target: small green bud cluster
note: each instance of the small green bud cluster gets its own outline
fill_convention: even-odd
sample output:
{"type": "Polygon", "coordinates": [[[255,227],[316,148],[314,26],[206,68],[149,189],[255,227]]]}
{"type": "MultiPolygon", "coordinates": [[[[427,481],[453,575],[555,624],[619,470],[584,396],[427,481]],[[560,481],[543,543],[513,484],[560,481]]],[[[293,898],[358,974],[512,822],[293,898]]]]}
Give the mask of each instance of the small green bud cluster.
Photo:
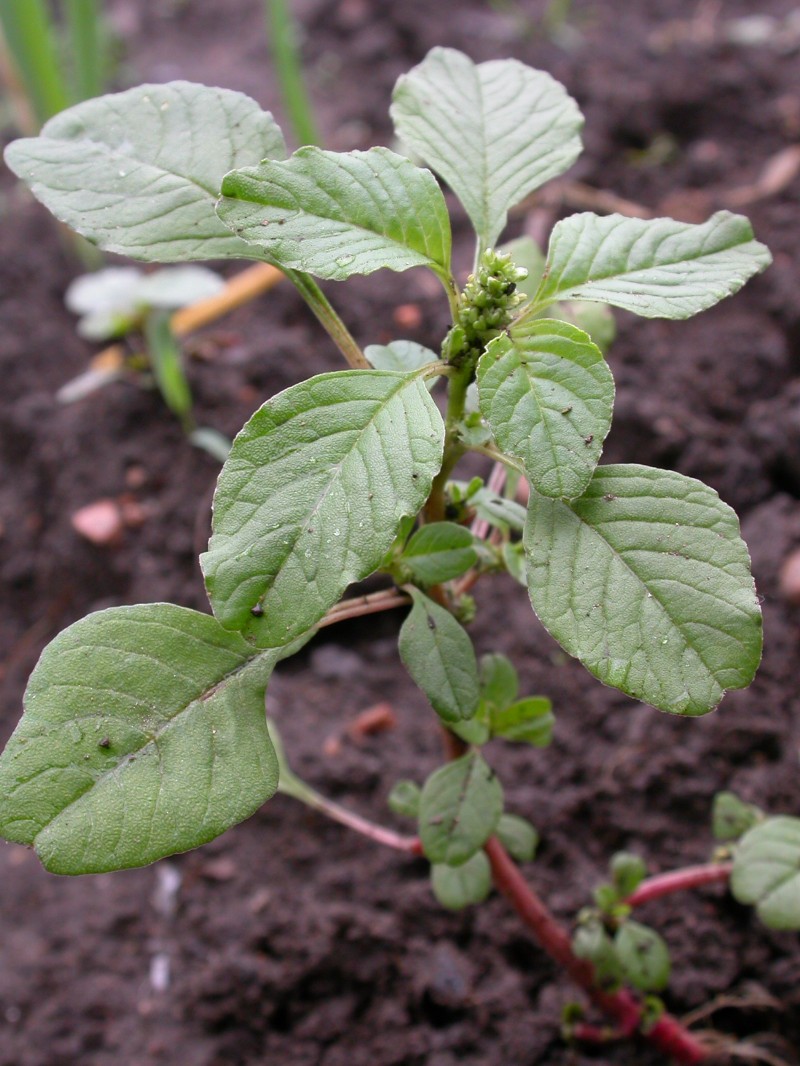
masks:
{"type": "Polygon", "coordinates": [[[527,277],[528,270],[515,266],[509,254],[487,249],[482,255],[477,272],[469,276],[461,297],[461,304],[457,319],[445,340],[444,355],[454,365],[461,367],[468,365],[474,366],[488,343],[510,325],[514,309],[527,298],[517,290],[517,284],[527,277]]]}

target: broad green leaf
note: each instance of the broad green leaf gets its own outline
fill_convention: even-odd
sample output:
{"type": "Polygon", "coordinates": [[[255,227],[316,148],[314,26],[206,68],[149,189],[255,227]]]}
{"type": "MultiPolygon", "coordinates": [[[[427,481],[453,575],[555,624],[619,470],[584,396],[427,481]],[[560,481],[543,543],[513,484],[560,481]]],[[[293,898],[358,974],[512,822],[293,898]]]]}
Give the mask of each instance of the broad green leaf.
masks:
{"type": "Polygon", "coordinates": [[[551,709],[552,705],[549,699],[542,697],[527,697],[505,708],[492,710],[490,724],[492,734],[512,742],[527,743],[537,747],[546,747],[551,743],[555,720],[551,709]]]}
{"type": "Polygon", "coordinates": [[[601,922],[595,919],[580,924],[574,934],[572,943],[573,951],[578,958],[585,959],[592,963],[595,979],[602,988],[611,989],[619,986],[621,979],[621,967],[612,941],[601,922]]]}
{"type": "Polygon", "coordinates": [[[421,845],[430,862],[458,866],[464,863],[479,850],[495,830],[502,813],[503,793],[497,777],[479,753],[472,752],[436,770],[427,780],[422,791],[419,816],[419,830],[421,845]]]}
{"type": "Polygon", "coordinates": [[[399,648],[401,658],[413,680],[420,687],[443,720],[456,722],[469,718],[475,713],[478,703],[478,667],[472,643],[466,631],[449,611],[415,589],[410,588],[413,606],[400,631],[399,648]]]}
{"type": "Polygon", "coordinates": [[[530,598],[535,611],[550,633],[600,680],[664,711],[688,715],[702,715],[715,708],[725,690],[745,687],[753,678],[761,653],[761,616],[736,515],[711,488],[681,474],[635,465],[599,467],[584,496],[570,502],[550,500],[532,491],[524,537],[530,598]]]}
{"type": "Polygon", "coordinates": [[[722,841],[737,840],[763,818],[763,813],[757,806],[746,803],[733,793],[728,791],[724,791],[714,795],[712,814],[712,831],[715,839],[722,841]]]}
{"type": "Polygon", "coordinates": [[[450,522],[436,522],[421,527],[410,539],[402,555],[402,561],[409,570],[414,580],[426,586],[448,581],[465,573],[478,561],[472,534],[467,528],[450,522]]]}
{"type": "Polygon", "coordinates": [[[278,765],[265,720],[264,693],[271,671],[284,652],[256,653],[239,635],[225,630],[210,616],[165,603],[108,609],[91,615],[66,629],[46,648],[27,686],[24,714],[0,760],[0,833],[9,840],[34,845],[45,867],[55,873],[76,874],[139,866],[202,844],[248,816],[274,794],[278,783],[278,765]]]}
{"type": "Polygon", "coordinates": [[[238,629],[261,646],[279,647],[313,626],[340,597],[347,585],[378,569],[392,544],[403,516],[416,514],[425,502],[441,463],[444,429],[441,417],[420,378],[410,375],[365,370],[327,373],[286,389],[261,407],[238,434],[220,476],[214,500],[213,536],[201,562],[215,614],[226,628],[238,629]]]}
{"type": "Polygon", "coordinates": [[[572,499],[584,491],[598,462],[604,440],[610,428],[614,394],[613,379],[609,367],[586,333],[567,323],[544,319],[529,321],[492,341],[479,361],[477,377],[481,408],[501,450],[522,460],[533,487],[548,497],[572,499]]]}
{"type": "Polygon", "coordinates": [[[759,918],[770,928],[782,930],[800,930],[800,819],[787,816],[770,818],[750,829],[743,837],[736,851],[730,884],[732,893],[740,903],[755,905],[759,918]]]}
{"type": "Polygon", "coordinates": [[[614,214],[602,217],[589,213],[576,214],[556,224],[551,237],[545,274],[534,298],[534,310],[558,300],[587,300],[604,302],[646,317],[688,318],[738,291],[749,278],[766,268],[772,258],[764,245],[754,240],[751,225],[746,218],[721,210],[703,224],[689,224],[666,218],[645,220],[614,214]]]}
{"type": "Polygon", "coordinates": [[[492,880],[491,869],[488,858],[482,851],[478,851],[462,865],[456,867],[446,864],[433,864],[431,870],[431,884],[434,895],[441,905],[451,910],[458,911],[470,905],[483,902],[488,896],[491,890],[492,880]]]}
{"type": "Polygon", "coordinates": [[[618,852],[611,858],[610,869],[614,886],[622,899],[633,893],[646,876],[647,869],[643,859],[634,853],[624,852],[618,852]]]}
{"type": "MultiPolygon", "coordinates": [[[[414,372],[440,359],[435,352],[415,342],[406,340],[395,340],[386,345],[369,345],[364,350],[365,357],[376,370],[404,372],[414,372]]],[[[427,380],[430,389],[437,382],[435,377],[427,380]]]]}
{"type": "Polygon", "coordinates": [[[242,239],[265,250],[270,260],[282,267],[301,270],[322,278],[342,280],[354,274],[368,274],[385,267],[399,272],[415,266],[427,266],[447,281],[450,271],[451,229],[444,197],[432,174],[385,148],[373,148],[366,152],[335,153],[304,146],[286,161],[265,160],[258,165],[230,172],[222,183],[223,196],[217,207],[220,219],[242,239]]]}
{"type": "Polygon", "coordinates": [[[663,939],[653,930],[635,921],[627,920],[621,926],[614,937],[614,949],[622,971],[622,975],[626,983],[641,991],[659,991],[665,988],[669,981],[671,967],[669,951],[663,939]]]}
{"type": "Polygon", "coordinates": [[[421,793],[420,787],[411,780],[403,779],[394,784],[387,798],[387,803],[390,809],[396,814],[416,818],[418,817],[421,793]]]}
{"type": "Polygon", "coordinates": [[[498,838],[510,855],[518,862],[528,862],[533,860],[539,843],[539,834],[533,825],[526,819],[515,815],[503,814],[499,820],[495,831],[498,838]]]}
{"type": "Polygon", "coordinates": [[[482,656],[480,662],[480,678],[481,698],[499,708],[504,708],[508,706],[516,699],[519,688],[519,680],[517,671],[513,664],[505,655],[498,653],[491,653],[482,656]]]}
{"type": "Polygon", "coordinates": [[[38,137],[14,141],[5,152],[8,166],[30,186],[35,196],[59,219],[103,249],[139,259],[160,262],[254,256],[252,248],[233,235],[216,216],[215,205],[224,174],[267,157],[282,158],[286,152],[282,135],[272,116],[241,93],[178,81],[162,85],[147,85],[80,103],[49,120],[38,137]]]}
{"type": "Polygon", "coordinates": [[[515,60],[492,61],[476,65],[467,56],[450,48],[434,48],[419,65],[397,80],[390,112],[399,137],[443,178],[461,200],[484,248],[494,246],[506,224],[508,209],[550,179],[568,170],[581,151],[580,131],[584,120],[575,102],[556,80],[515,60]]]}

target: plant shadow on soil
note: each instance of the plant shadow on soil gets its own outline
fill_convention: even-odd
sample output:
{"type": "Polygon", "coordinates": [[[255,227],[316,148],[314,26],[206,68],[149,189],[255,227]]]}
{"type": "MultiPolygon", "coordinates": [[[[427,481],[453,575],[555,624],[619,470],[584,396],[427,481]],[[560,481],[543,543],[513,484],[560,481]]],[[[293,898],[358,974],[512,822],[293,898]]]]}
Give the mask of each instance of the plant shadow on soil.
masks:
{"type": "MultiPolygon", "coordinates": [[[[574,995],[499,899],[457,915],[445,913],[430,896],[424,862],[383,851],[279,796],[249,821],[205,848],[144,870],[72,880],[46,875],[30,851],[0,847],[0,1066],[139,1064],[329,1066],[452,1066],[657,1063],[646,1048],[566,1049],[559,1036],[560,1009],[574,995]]],[[[618,384],[617,415],[604,459],[668,466],[708,481],[740,512],[764,606],[766,652],[756,683],[705,719],[686,721],[661,715],[600,686],[560,652],[532,616],[524,592],[510,583],[478,596],[477,649],[505,651],[518,663],[526,691],[551,695],[558,717],[556,741],[548,752],[491,747],[512,811],[531,817],[544,837],[540,857],[526,871],[565,921],[587,900],[614,849],[641,853],[655,872],[708,855],[710,799],[724,787],[773,811],[800,812],[795,670],[800,616],[779,595],[779,566],[800,541],[800,349],[797,182],[745,209],[775,256],[775,265],[730,302],[687,323],[635,322],[624,316],[610,358],[618,384]]],[[[207,609],[195,555],[204,542],[216,465],[189,445],[154,395],[123,381],[72,407],[58,406],[54,393],[91,355],[62,304],[71,271],[50,220],[4,170],[0,272],[2,389],[0,519],[5,610],[1,619],[4,739],[18,718],[24,681],[44,643],[75,618],[109,604],[167,600],[207,609]],[[138,518],[114,547],[92,547],[71,529],[70,514],[97,498],[121,499],[138,518]]],[[[800,72],[796,54],[776,40],[739,47],[687,23],[698,11],[689,1],[575,3],[570,49],[535,31],[545,2],[377,4],[362,0],[302,0],[309,74],[329,147],[346,149],[390,142],[386,111],[393,81],[437,43],[459,47],[477,60],[513,56],[552,72],[577,97],[587,116],[586,151],[572,177],[692,222],[725,204],[726,191],[753,182],[767,158],[800,137],[800,72]],[[658,144],[670,146],[662,165],[651,166],[658,144]]],[[[397,777],[423,778],[442,759],[432,716],[397,662],[397,613],[329,629],[273,680],[268,700],[297,769],[319,788],[362,813],[389,822],[385,796],[397,777]],[[396,731],[354,743],[345,728],[358,712],[386,698],[395,707],[396,731]]],[[[665,934],[674,955],[668,1006],[679,1014],[724,994],[752,1005],[714,1015],[720,1028],[747,1036],[764,1031],[800,1048],[800,954],[797,935],[771,934],[717,888],[642,914],[665,934]]],[[[336,353],[285,285],[189,342],[199,421],[232,434],[263,399],[301,378],[336,366],[336,353]]],[[[181,5],[152,1],[119,7],[134,81],[185,77],[247,90],[267,107],[276,97],[266,66],[259,4],[181,5]]],[[[330,287],[362,344],[406,336],[435,346],[447,325],[437,289],[415,270],[330,287]]],[[[462,218],[455,225],[459,263],[466,265],[470,241],[462,218]]],[[[782,19],[793,5],[769,0],[758,11],[782,19]]],[[[731,2],[724,18],[748,15],[751,4],[731,2]]]]}

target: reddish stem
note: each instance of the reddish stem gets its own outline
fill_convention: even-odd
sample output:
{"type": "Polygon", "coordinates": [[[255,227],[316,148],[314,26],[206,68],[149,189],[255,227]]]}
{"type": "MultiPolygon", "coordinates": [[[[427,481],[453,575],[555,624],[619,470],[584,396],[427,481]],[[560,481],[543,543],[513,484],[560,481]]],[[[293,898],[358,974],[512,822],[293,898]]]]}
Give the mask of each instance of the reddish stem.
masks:
{"type": "Polygon", "coordinates": [[[641,1030],[642,1010],[640,1005],[627,989],[609,993],[595,985],[593,968],[589,962],[578,958],[573,952],[569,936],[529,886],[516,866],[498,840],[492,837],[484,848],[490,862],[496,887],[507,897],[521,919],[533,933],[538,943],[586,994],[595,1005],[615,1020],[622,1036],[631,1036],[637,1032],[677,1062],[689,1066],[707,1061],[709,1052],[678,1020],[666,1013],[648,1030],[641,1030]]]}
{"type": "Polygon", "coordinates": [[[634,907],[676,892],[703,886],[709,884],[727,882],[731,875],[732,863],[710,863],[677,870],[647,878],[639,886],[624,902],[628,905],[634,907]]]}
{"type": "Polygon", "coordinates": [[[319,629],[345,620],[387,610],[406,605],[410,602],[409,596],[395,589],[389,589],[340,601],[335,607],[331,608],[318,624],[319,629]]]}

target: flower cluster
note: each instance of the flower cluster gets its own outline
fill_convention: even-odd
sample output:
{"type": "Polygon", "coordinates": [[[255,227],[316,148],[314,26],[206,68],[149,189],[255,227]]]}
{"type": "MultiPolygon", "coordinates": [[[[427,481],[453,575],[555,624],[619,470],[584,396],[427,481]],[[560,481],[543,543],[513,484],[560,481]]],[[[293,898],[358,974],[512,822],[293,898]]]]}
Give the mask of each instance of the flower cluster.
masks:
{"type": "Polygon", "coordinates": [[[517,285],[527,277],[528,270],[515,266],[509,254],[487,249],[482,255],[476,273],[469,276],[461,297],[457,320],[445,339],[443,354],[451,364],[460,367],[467,365],[474,367],[487,344],[509,326],[515,308],[527,298],[517,290],[517,285]]]}

